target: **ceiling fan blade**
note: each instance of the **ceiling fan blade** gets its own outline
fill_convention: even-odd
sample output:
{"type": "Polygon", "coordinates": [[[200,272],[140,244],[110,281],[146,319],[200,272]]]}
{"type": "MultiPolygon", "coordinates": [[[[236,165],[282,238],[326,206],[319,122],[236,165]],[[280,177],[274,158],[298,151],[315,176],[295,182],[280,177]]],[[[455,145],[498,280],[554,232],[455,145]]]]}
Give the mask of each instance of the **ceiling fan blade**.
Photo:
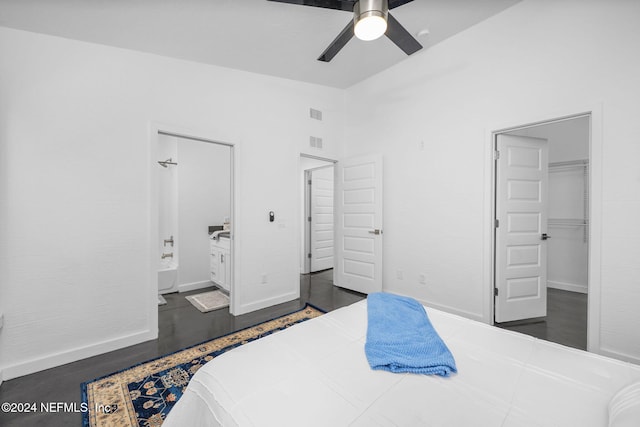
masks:
{"type": "Polygon", "coordinates": [[[385,34],[390,39],[401,49],[408,55],[410,55],[423,48],[422,46],[394,17],[390,14],[388,14],[388,22],[387,30],[385,34]]]}
{"type": "Polygon", "coordinates": [[[389,0],[388,3],[388,9],[390,10],[403,5],[407,3],[414,1],[412,0],[389,0]]]}
{"type": "Polygon", "coordinates": [[[341,50],[354,35],[354,21],[351,19],[348,24],[320,56],[318,59],[320,61],[327,62],[331,61],[336,54],[341,50]]]}
{"type": "Polygon", "coordinates": [[[355,0],[267,0],[270,1],[300,5],[318,7],[353,12],[354,6],[357,1],[355,0]]]}

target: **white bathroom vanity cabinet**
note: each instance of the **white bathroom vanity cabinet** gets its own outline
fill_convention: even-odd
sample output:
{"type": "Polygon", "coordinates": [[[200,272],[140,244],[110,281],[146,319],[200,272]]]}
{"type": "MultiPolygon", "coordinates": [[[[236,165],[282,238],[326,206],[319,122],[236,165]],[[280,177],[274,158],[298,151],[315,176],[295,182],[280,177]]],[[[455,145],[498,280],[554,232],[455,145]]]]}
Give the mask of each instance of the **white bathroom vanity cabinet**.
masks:
{"type": "Polygon", "coordinates": [[[230,258],[230,238],[221,236],[216,239],[210,239],[210,272],[211,281],[223,289],[228,292],[230,289],[231,267],[230,258]]]}

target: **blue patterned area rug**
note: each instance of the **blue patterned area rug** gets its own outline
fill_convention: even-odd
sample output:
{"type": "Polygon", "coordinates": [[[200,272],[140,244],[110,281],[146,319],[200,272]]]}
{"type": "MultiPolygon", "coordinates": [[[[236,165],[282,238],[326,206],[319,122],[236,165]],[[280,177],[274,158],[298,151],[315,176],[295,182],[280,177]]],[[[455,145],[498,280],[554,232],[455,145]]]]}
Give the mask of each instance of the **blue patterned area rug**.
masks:
{"type": "Polygon", "coordinates": [[[321,315],[325,312],[308,304],[304,308],[290,314],[208,341],[193,346],[94,380],[81,384],[82,402],[89,410],[83,413],[83,427],[156,427],[161,426],[168,413],[182,395],[190,379],[204,364],[227,351],[293,325],[321,315]]]}

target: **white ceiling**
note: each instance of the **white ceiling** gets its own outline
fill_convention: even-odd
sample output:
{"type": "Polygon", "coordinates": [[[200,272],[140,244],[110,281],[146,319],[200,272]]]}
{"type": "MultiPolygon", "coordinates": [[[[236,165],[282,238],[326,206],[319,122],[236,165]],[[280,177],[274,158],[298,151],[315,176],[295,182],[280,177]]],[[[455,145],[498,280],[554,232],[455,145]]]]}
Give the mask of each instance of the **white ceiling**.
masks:
{"type": "MultiPolygon", "coordinates": [[[[330,63],[315,60],[353,17],[350,12],[257,0],[0,0],[0,26],[47,34],[264,74],[341,88],[346,88],[409,57],[385,37],[371,42],[363,42],[354,37],[330,63]]],[[[521,0],[417,0],[390,11],[414,37],[421,30],[428,29],[430,34],[416,37],[425,48],[413,55],[419,55],[431,46],[486,19],[521,0]]]]}

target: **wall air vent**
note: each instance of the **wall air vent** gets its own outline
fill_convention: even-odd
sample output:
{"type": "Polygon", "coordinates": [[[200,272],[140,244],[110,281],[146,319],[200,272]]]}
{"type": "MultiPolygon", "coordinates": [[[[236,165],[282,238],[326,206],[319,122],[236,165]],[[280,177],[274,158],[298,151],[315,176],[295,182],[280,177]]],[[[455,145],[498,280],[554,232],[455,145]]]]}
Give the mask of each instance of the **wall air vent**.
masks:
{"type": "Polygon", "coordinates": [[[322,121],[322,111],[311,108],[310,109],[310,118],[322,121]]]}
{"type": "Polygon", "coordinates": [[[323,141],[322,138],[313,136],[310,136],[310,145],[313,149],[314,148],[322,149],[323,145],[323,141]]]}

